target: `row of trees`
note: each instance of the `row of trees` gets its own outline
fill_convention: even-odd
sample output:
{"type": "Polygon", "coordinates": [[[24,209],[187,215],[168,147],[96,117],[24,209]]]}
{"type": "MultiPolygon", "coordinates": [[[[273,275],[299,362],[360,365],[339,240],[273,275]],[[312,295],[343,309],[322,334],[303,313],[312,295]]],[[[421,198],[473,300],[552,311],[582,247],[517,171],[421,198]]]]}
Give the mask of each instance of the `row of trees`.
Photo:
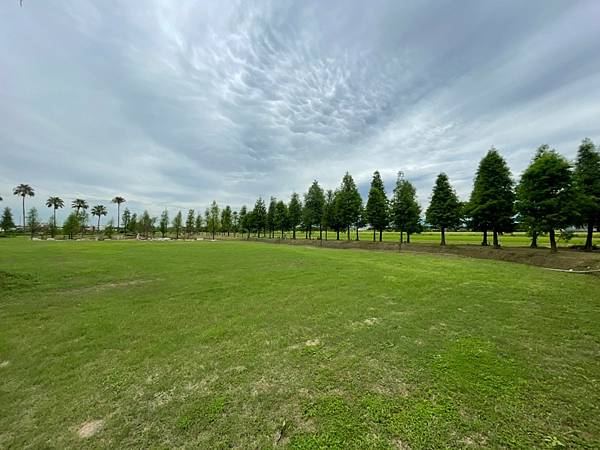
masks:
{"type": "MultiPolygon", "coordinates": [[[[217,233],[275,237],[277,231],[283,239],[289,231],[293,240],[300,228],[310,240],[318,230],[318,239],[328,239],[328,231],[334,231],[338,240],[345,233],[349,241],[352,228],[356,231],[355,239],[359,239],[359,229],[369,225],[373,231],[373,240],[382,240],[383,231],[392,229],[400,232],[400,242],[410,242],[411,234],[419,232],[425,224],[441,231],[441,246],[446,244],[446,230],[464,227],[482,232],[482,245],[488,245],[488,232],[492,232],[492,245],[499,248],[499,234],[512,231],[517,224],[528,230],[532,238],[531,246],[536,247],[539,234],[548,234],[552,250],[556,251],[556,231],[572,226],[587,226],[586,250],[591,250],[594,226],[600,225],[600,155],[592,140],[586,139],[581,142],[574,165],[547,145],[540,146],[517,186],[505,160],[495,148],[490,149],[480,163],[475,176],[473,189],[468,202],[461,202],[445,173],[439,174],[434,185],[429,206],[423,217],[414,185],[399,172],[391,197],[387,196],[384,184],[379,172],[374,172],[365,205],[351,175],[347,172],[336,190],[324,190],[315,180],[301,199],[297,193],[293,193],[288,203],[271,196],[268,206],[260,196],[251,210],[243,205],[238,213],[227,206],[221,210],[215,200],[203,214],[190,209],[185,219],[180,211],[171,221],[167,209],[159,217],[153,217],[146,211],[139,216],[126,208],[121,217],[120,206],[127,200],[117,196],[111,201],[117,205],[117,230],[148,236],[158,231],[164,237],[171,230],[177,238],[204,231],[214,238],[217,233]]],[[[70,237],[87,226],[89,205],[82,199],[75,199],[71,205],[74,210],[67,219],[63,228],[70,237]]],[[[34,196],[34,191],[29,185],[21,184],[12,193],[22,197],[23,221],[31,229],[33,210],[25,217],[25,198],[34,196]]],[[[49,197],[45,204],[54,211],[50,228],[53,236],[56,228],[56,210],[64,207],[64,201],[58,197],[49,197]]],[[[100,230],[101,217],[107,216],[107,208],[100,203],[89,209],[100,230]]],[[[5,209],[0,226],[6,230],[12,222],[10,210],[5,209]]]]}

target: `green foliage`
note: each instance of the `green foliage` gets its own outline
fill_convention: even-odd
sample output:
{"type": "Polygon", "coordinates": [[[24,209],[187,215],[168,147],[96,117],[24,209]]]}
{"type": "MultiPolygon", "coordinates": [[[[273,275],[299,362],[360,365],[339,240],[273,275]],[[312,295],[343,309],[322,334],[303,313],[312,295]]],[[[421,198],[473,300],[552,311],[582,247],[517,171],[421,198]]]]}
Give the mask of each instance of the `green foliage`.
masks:
{"type": "Polygon", "coordinates": [[[288,209],[285,203],[280,199],[276,204],[275,208],[274,217],[274,228],[281,231],[283,237],[284,232],[288,227],[289,220],[288,215],[288,209]]]}
{"type": "Polygon", "coordinates": [[[421,225],[421,208],[417,201],[415,187],[408,181],[404,177],[403,173],[399,171],[391,203],[390,214],[392,223],[396,230],[408,233],[409,235],[420,231],[421,225]]]}
{"type": "Polygon", "coordinates": [[[183,219],[181,211],[178,211],[178,212],[174,218],[172,224],[174,230],[176,235],[176,239],[179,239],[179,235],[182,229],[183,225],[183,219]]]}
{"type": "Polygon", "coordinates": [[[573,187],[573,179],[569,162],[554,150],[550,150],[547,146],[541,146],[538,150],[534,159],[522,175],[517,190],[517,209],[524,220],[541,231],[549,232],[552,248],[555,249],[554,233],[556,229],[565,228],[577,221],[575,191],[573,187]]]}
{"type": "Polygon", "coordinates": [[[187,235],[188,239],[192,235],[195,229],[195,210],[193,209],[189,209],[186,219],[185,227],[185,231],[187,235]]]}
{"type": "Polygon", "coordinates": [[[325,202],[325,198],[323,190],[315,179],[304,196],[303,221],[306,227],[311,228],[315,226],[319,227],[321,224],[325,202]]]}
{"type": "Polygon", "coordinates": [[[207,230],[212,236],[213,240],[217,232],[219,232],[221,224],[220,221],[220,209],[216,201],[213,200],[211,205],[206,214],[207,230]]]}
{"type": "Polygon", "coordinates": [[[2,228],[5,234],[6,233],[12,231],[16,226],[14,222],[13,216],[10,207],[5,207],[3,210],[2,216],[0,220],[0,228],[2,228]]]}
{"type": "Polygon", "coordinates": [[[105,206],[103,205],[94,205],[96,206],[92,207],[91,212],[92,216],[97,216],[98,220],[97,224],[98,232],[100,229],[100,220],[102,216],[106,216],[108,212],[105,206]]]}
{"type": "Polygon", "coordinates": [[[41,225],[37,208],[33,207],[28,210],[26,220],[26,224],[29,231],[32,238],[36,232],[40,229],[41,225]]]}
{"type": "Polygon", "coordinates": [[[260,232],[266,229],[267,212],[265,204],[261,197],[259,197],[256,202],[254,208],[252,212],[252,224],[251,228],[255,229],[259,238],[260,236],[260,232]]]}
{"type": "Polygon", "coordinates": [[[112,219],[110,219],[106,225],[104,229],[104,233],[107,238],[112,238],[114,234],[115,229],[114,228],[114,220],[112,219]]]}
{"type": "Polygon", "coordinates": [[[600,153],[591,140],[586,138],[582,142],[579,148],[578,152],[573,176],[574,186],[577,192],[578,210],[580,214],[580,223],[588,225],[588,235],[585,248],[591,251],[592,243],[592,237],[593,227],[600,224],[600,153]]]}
{"type": "Polygon", "coordinates": [[[300,223],[302,218],[302,204],[299,197],[297,193],[294,192],[291,197],[288,209],[288,213],[289,225],[293,233],[293,240],[296,236],[296,229],[300,223]]]}
{"type": "Polygon", "coordinates": [[[227,233],[227,235],[229,235],[232,229],[232,212],[231,208],[228,204],[223,210],[221,214],[221,227],[222,231],[227,233]]]}
{"type": "Polygon", "coordinates": [[[274,235],[275,227],[275,217],[276,207],[277,201],[275,197],[271,197],[266,217],[266,227],[269,232],[270,237],[274,235]]]}
{"type": "Polygon", "coordinates": [[[473,191],[466,209],[468,215],[471,219],[473,229],[483,231],[491,229],[498,231],[511,231],[514,213],[514,203],[515,199],[514,186],[510,170],[505,161],[496,149],[492,147],[481,161],[476,174],[473,191]]]}
{"type": "Polygon", "coordinates": [[[461,204],[445,173],[439,173],[434,187],[430,204],[426,212],[426,221],[430,224],[441,229],[454,228],[459,226],[461,218],[461,204]]]}
{"type": "MultiPolygon", "coordinates": [[[[161,214],[159,222],[159,230],[163,238],[165,237],[168,231],[169,223],[169,217],[168,210],[165,208],[161,214]]],[[[200,215],[197,216],[200,217],[200,215]]]]}
{"type": "Polygon", "coordinates": [[[350,239],[349,227],[358,223],[360,219],[362,206],[362,199],[350,174],[347,171],[342,180],[341,186],[337,192],[336,199],[336,210],[341,227],[348,228],[348,239],[350,239]]]}
{"type": "Polygon", "coordinates": [[[365,215],[366,221],[376,230],[381,232],[387,227],[389,222],[388,211],[388,200],[385,191],[384,184],[378,171],[375,171],[373,176],[366,206],[365,215]]]}
{"type": "Polygon", "coordinates": [[[130,231],[129,224],[129,223],[131,219],[131,213],[128,208],[125,208],[124,213],[123,211],[122,218],[121,222],[123,226],[123,227],[126,231],[130,231]]]}

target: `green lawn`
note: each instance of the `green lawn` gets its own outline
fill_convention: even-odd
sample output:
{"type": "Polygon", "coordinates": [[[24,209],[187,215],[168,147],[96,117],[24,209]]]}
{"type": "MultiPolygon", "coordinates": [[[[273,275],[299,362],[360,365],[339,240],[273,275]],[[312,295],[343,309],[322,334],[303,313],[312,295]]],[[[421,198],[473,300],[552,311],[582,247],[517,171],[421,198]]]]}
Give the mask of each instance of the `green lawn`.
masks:
{"type": "Polygon", "coordinates": [[[33,242],[22,239],[2,239],[0,249],[0,448],[296,448],[356,448],[511,447],[600,447],[600,277],[551,272],[530,266],[455,257],[283,246],[246,242],[33,242]]]}

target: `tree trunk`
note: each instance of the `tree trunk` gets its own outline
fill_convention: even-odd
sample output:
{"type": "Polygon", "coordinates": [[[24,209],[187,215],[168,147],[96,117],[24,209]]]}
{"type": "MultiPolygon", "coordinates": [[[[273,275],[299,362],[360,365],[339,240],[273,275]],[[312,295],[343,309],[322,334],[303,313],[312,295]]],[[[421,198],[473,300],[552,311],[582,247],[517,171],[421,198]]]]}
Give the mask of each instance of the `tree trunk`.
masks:
{"type": "Polygon", "coordinates": [[[555,235],[555,230],[552,228],[549,233],[550,242],[551,248],[551,252],[553,253],[557,252],[557,247],[555,235]]]}
{"type": "Polygon", "coordinates": [[[592,220],[590,218],[588,225],[587,235],[585,244],[584,249],[587,253],[592,251],[593,243],[593,231],[594,229],[592,220]]]}
{"type": "Polygon", "coordinates": [[[495,249],[499,249],[500,247],[498,240],[498,232],[496,228],[494,228],[493,231],[493,246],[495,249]]]}
{"type": "Polygon", "coordinates": [[[379,242],[382,242],[382,237],[383,229],[380,229],[379,232],[379,242]]]}
{"type": "Polygon", "coordinates": [[[404,243],[404,238],[403,229],[401,229],[400,232],[400,243],[404,243]]]}
{"type": "Polygon", "coordinates": [[[376,230],[377,229],[373,228],[373,242],[377,241],[376,240],[376,230]]]}
{"type": "Polygon", "coordinates": [[[483,237],[481,245],[484,246],[488,246],[488,242],[487,233],[488,235],[487,229],[483,231],[483,237]]]}
{"type": "Polygon", "coordinates": [[[54,208],[53,215],[53,223],[52,236],[54,239],[56,228],[56,208],[54,208]]]}
{"type": "Polygon", "coordinates": [[[356,241],[359,241],[359,228],[357,224],[356,229],[356,241]]]}
{"type": "Polygon", "coordinates": [[[328,233],[327,235],[328,231],[328,229],[326,226],[325,231],[325,240],[328,240],[328,233]]]}
{"type": "Polygon", "coordinates": [[[445,227],[441,227],[441,241],[440,245],[443,246],[447,245],[446,244],[445,233],[445,227]]]}
{"type": "Polygon", "coordinates": [[[23,231],[25,231],[25,197],[23,194],[22,199],[22,221],[23,231]]]}
{"type": "Polygon", "coordinates": [[[296,237],[296,229],[294,225],[292,232],[293,230],[293,238],[295,241],[296,237]]]}
{"type": "Polygon", "coordinates": [[[537,248],[537,239],[538,235],[537,231],[533,230],[532,231],[532,238],[530,246],[530,248],[537,248]]]}
{"type": "MultiPolygon", "coordinates": [[[[118,209],[118,225],[117,229],[118,227],[118,232],[120,232],[120,203],[117,203],[118,209]]],[[[163,236],[164,238],[164,235],[163,236]]]]}
{"type": "Polygon", "coordinates": [[[336,240],[338,240],[339,242],[340,238],[340,230],[339,226],[336,230],[337,234],[336,240]]]}
{"type": "Polygon", "coordinates": [[[347,228],[347,240],[350,240],[350,225],[348,225],[347,228]]]}
{"type": "Polygon", "coordinates": [[[410,243],[410,234],[411,233],[407,232],[407,241],[405,242],[410,243]]]}
{"type": "Polygon", "coordinates": [[[101,217],[99,214],[98,219],[98,224],[97,231],[99,235],[100,232],[100,217],[101,217]]]}
{"type": "Polygon", "coordinates": [[[319,228],[319,240],[323,241],[322,240],[322,226],[320,223],[319,228]]]}

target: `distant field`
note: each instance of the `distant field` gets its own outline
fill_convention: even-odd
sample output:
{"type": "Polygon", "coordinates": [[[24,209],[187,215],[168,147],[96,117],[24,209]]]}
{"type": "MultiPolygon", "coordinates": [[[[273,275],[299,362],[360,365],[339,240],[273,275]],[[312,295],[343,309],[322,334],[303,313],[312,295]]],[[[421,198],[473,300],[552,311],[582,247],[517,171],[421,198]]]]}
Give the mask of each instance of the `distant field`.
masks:
{"type": "Polygon", "coordinates": [[[0,448],[328,448],[519,448],[600,447],[600,277],[559,273],[519,264],[447,256],[323,249],[233,241],[201,242],[33,242],[23,239],[2,239],[0,249],[0,448]]]}

